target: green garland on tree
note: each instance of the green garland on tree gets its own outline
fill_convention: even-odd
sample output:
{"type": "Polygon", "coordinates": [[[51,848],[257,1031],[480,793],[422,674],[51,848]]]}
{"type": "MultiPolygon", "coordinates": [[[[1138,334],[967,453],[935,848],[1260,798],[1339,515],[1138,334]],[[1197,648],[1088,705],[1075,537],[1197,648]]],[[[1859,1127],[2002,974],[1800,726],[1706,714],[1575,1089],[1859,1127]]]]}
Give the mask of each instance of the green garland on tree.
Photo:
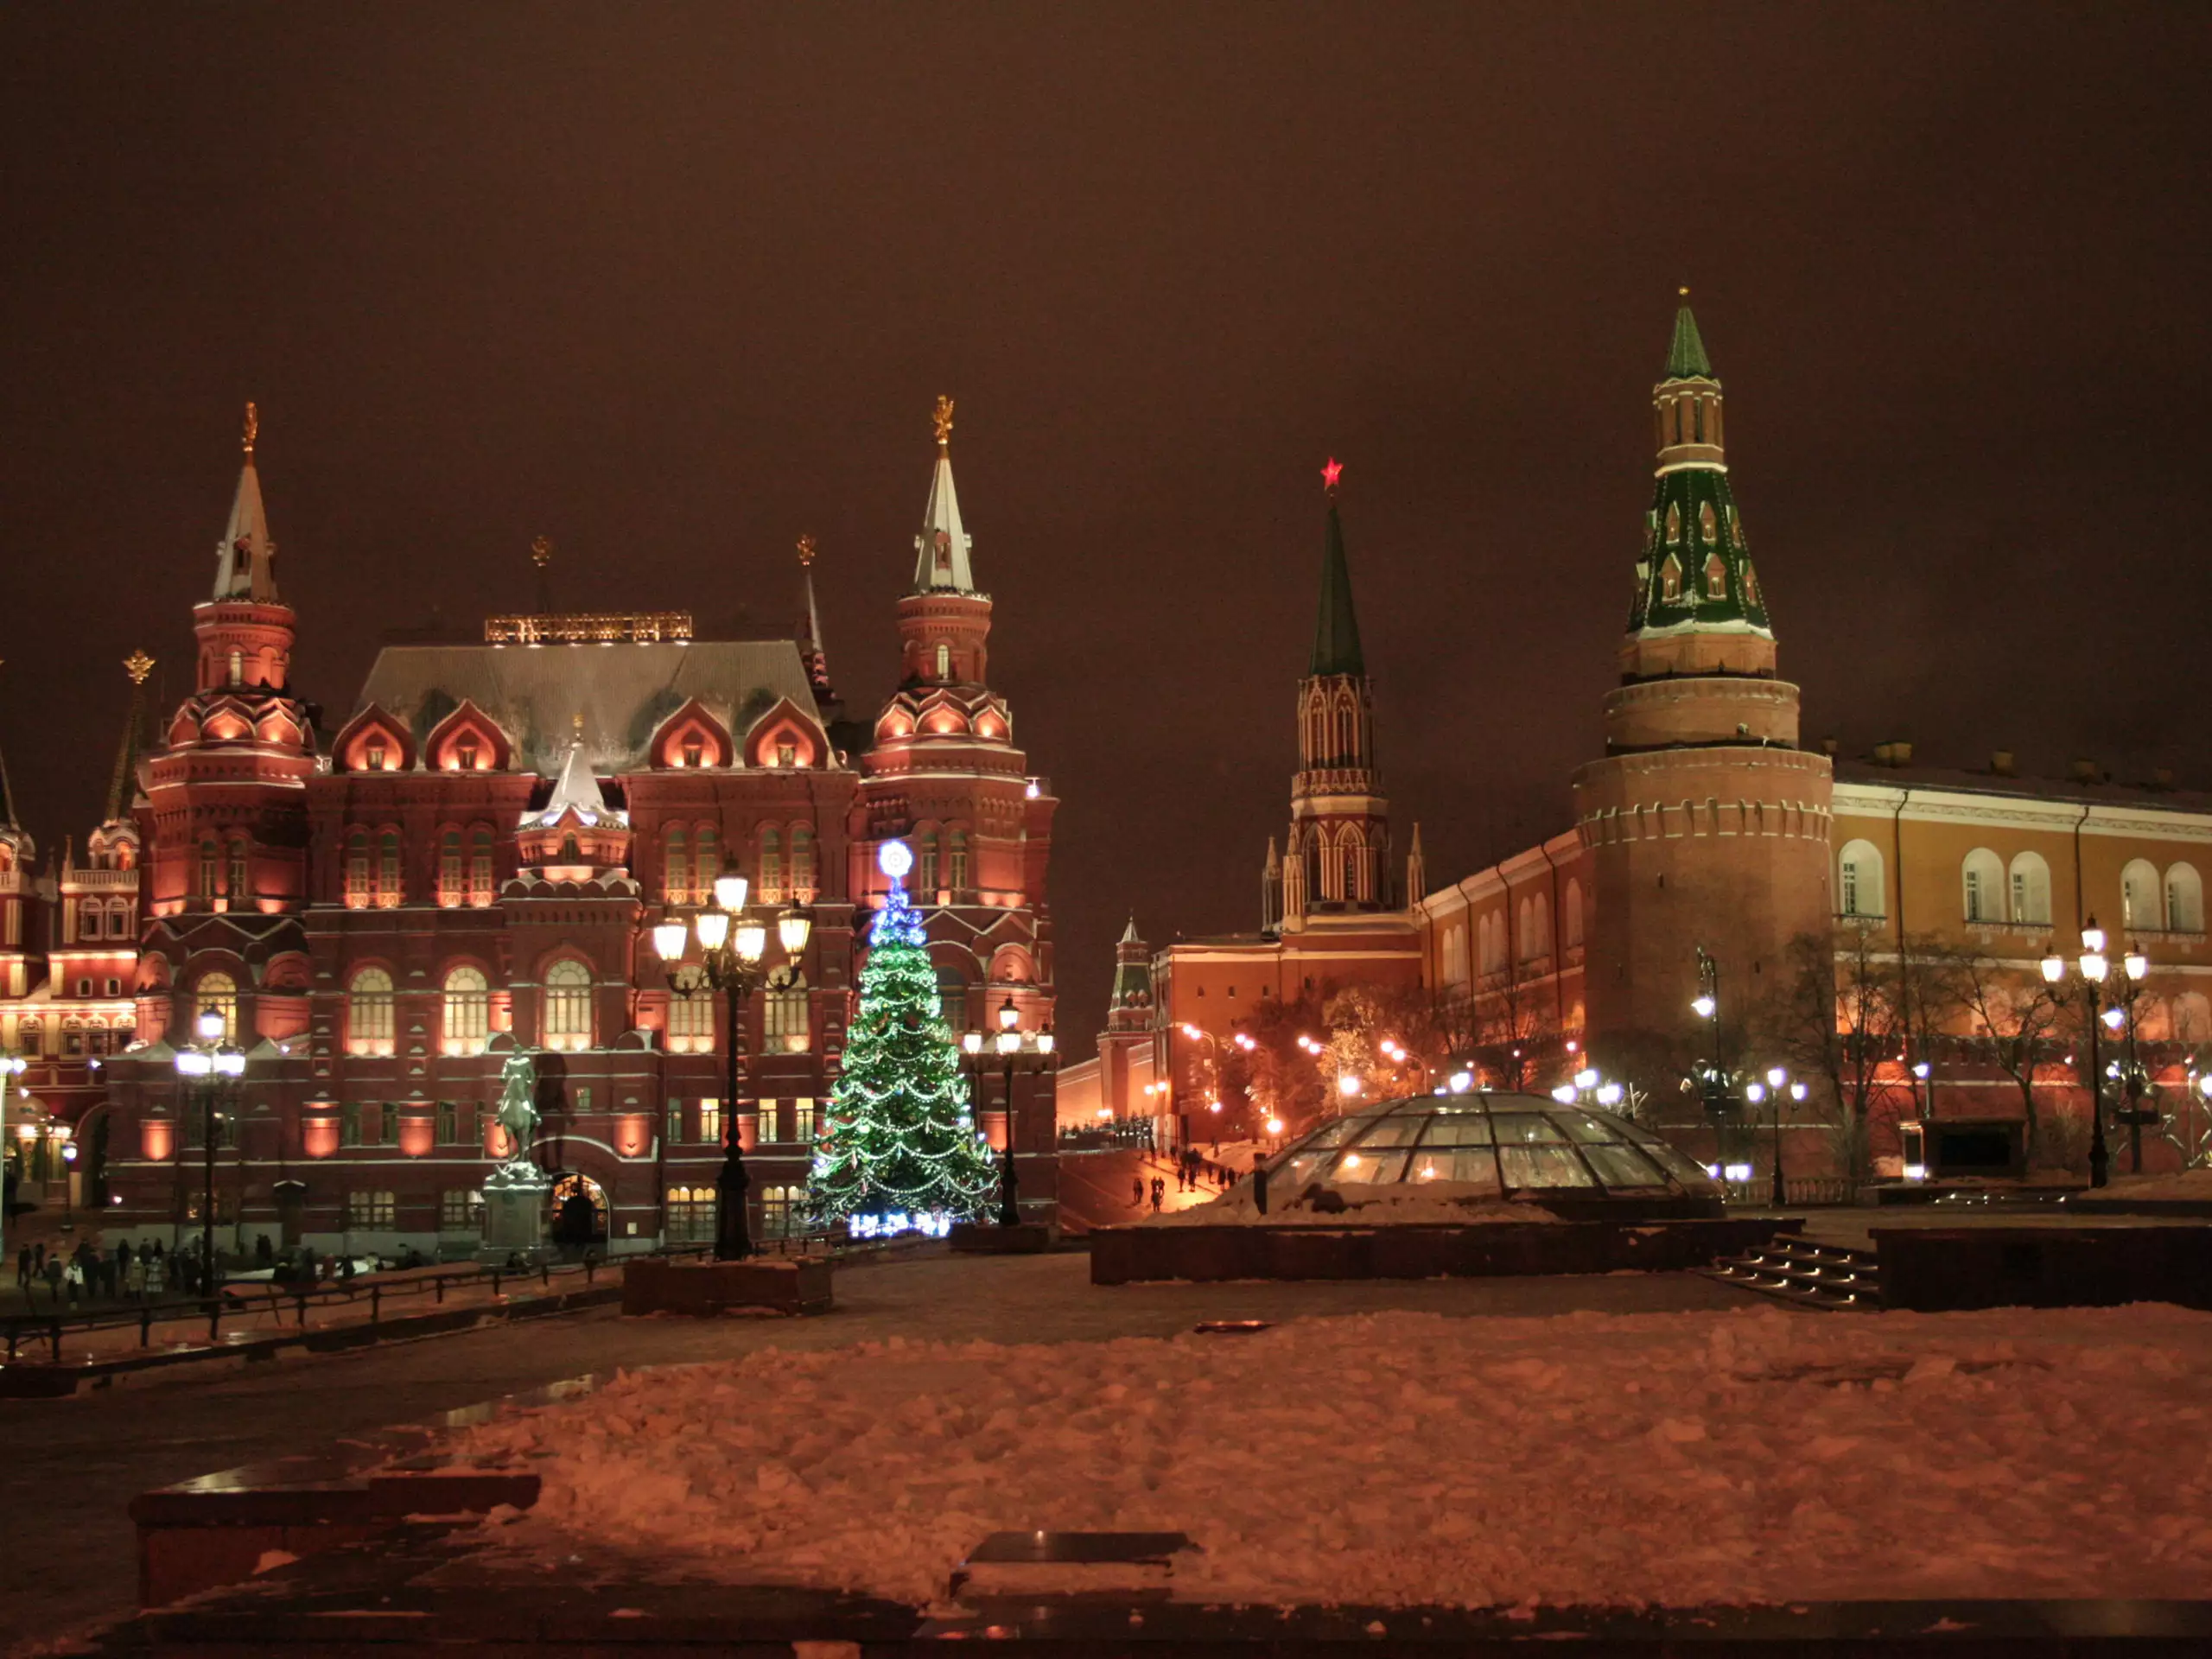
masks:
{"type": "Polygon", "coordinates": [[[985,1214],[997,1183],[989,1150],[976,1129],[957,1045],[939,1014],[938,987],[925,942],[922,921],[897,880],[898,864],[887,857],[884,866],[894,877],[886,904],[874,918],[860,982],[858,1010],[814,1153],[809,1204],[821,1220],[874,1217],[893,1231],[903,1224],[939,1232],[951,1221],[985,1214]]]}

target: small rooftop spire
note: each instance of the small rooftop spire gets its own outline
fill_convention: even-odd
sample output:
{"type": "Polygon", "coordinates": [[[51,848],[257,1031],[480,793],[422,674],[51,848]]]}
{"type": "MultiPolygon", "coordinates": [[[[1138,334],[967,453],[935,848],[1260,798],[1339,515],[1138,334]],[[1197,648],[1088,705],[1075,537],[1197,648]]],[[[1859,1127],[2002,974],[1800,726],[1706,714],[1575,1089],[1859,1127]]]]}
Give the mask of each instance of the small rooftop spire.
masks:
{"type": "Polygon", "coordinates": [[[543,615],[550,613],[552,608],[550,582],[550,567],[555,546],[549,537],[541,533],[534,537],[531,544],[531,556],[536,569],[536,604],[537,613],[543,615]]]}
{"type": "Polygon", "coordinates": [[[802,572],[803,612],[800,620],[800,656],[818,706],[836,702],[836,695],[826,669],[826,652],[810,569],[819,551],[817,540],[811,534],[802,534],[797,541],[797,558],[802,572]]]}
{"type": "Polygon", "coordinates": [[[1336,495],[1344,467],[1332,457],[1322,470],[1326,493],[1327,508],[1320,603],[1314,644],[1308,671],[1310,676],[1364,675],[1363,662],[1336,495]]]}
{"type": "Polygon", "coordinates": [[[275,579],[276,543],[269,532],[254,457],[258,429],[257,406],[247,403],[241,441],[243,464],[226,531],[218,548],[218,572],[213,596],[218,600],[244,598],[267,603],[280,602],[275,579]]]}
{"type": "Polygon", "coordinates": [[[122,660],[133,688],[125,726],[111,779],[103,823],[124,822],[137,792],[137,771],[146,741],[147,709],[145,683],[156,662],[141,648],[122,660]]]}
{"type": "Polygon", "coordinates": [[[975,593],[970,563],[972,540],[963,525],[949,453],[949,442],[953,423],[954,399],[942,395],[937,399],[931,418],[938,452],[921,532],[916,538],[917,561],[914,591],[948,590],[963,593],[975,593]]]}

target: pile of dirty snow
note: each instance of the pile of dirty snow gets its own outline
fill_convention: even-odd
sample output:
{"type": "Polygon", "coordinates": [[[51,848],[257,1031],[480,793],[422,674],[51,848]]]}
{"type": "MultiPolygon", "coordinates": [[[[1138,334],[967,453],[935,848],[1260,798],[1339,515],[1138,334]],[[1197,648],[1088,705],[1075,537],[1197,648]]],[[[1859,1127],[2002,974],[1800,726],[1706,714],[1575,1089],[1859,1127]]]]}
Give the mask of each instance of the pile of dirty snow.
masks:
{"type": "Polygon", "coordinates": [[[1459,1318],[1402,1313],[1294,1322],[1255,1334],[1012,1346],[881,1342],[626,1375],[588,1397],[506,1416],[459,1437],[469,1460],[525,1465],[543,1478],[540,1504],[499,1535],[531,1560],[617,1559],[643,1575],[842,1587],[923,1603],[944,1594],[951,1567],[987,1533],[1006,1529],[1186,1530],[1204,1550],[1176,1579],[1180,1597],[1263,1602],[1675,1604],[1926,1597],[2198,1597],[2212,1534],[2212,1315],[2145,1305],[2125,1309],[1821,1316],[1772,1309],[1639,1316],[1459,1318]]]}

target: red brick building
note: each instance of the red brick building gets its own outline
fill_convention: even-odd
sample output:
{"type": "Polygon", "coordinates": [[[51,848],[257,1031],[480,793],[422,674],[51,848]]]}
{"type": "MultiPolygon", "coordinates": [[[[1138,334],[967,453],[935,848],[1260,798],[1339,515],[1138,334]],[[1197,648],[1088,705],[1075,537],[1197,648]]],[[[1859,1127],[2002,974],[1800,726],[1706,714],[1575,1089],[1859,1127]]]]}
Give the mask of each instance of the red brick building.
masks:
{"type": "MultiPolygon", "coordinates": [[[[149,912],[136,974],[140,1044],[109,1065],[111,1230],[161,1237],[198,1217],[205,1150],[173,1064],[194,1017],[213,1008],[248,1058],[234,1122],[217,1135],[215,1214],[237,1242],[461,1253],[476,1243],[480,1183],[503,1145],[493,1115],[505,1054],[533,1051],[540,1079],[538,1162],[591,1198],[612,1249],[711,1237],[713,1181],[733,1131],[749,1156],[756,1235],[798,1227],[817,1125],[836,1084],[881,841],[909,841],[950,1022],[978,1027],[1010,997],[1027,1029],[1050,1024],[1053,999],[1046,879],[1054,800],[1012,744],[1012,713],[983,677],[991,601],[975,588],[949,461],[950,404],[940,405],[938,453],[912,591],[899,601],[904,672],[872,730],[846,723],[828,678],[808,569],[798,639],[696,641],[680,614],[493,618],[482,643],[388,645],[334,733],[293,691],[294,611],[282,601],[251,438],[211,599],[196,607],[197,683],[139,771],[149,912]],[[649,931],[705,903],[724,869],[742,870],[770,937],[763,987],[746,1007],[739,1097],[727,1101],[720,998],[673,990],[649,931]],[[812,920],[804,950],[787,957],[772,922],[795,907],[812,920]]],[[[1024,1206],[1046,1217],[1054,1207],[1052,1078],[1026,1079],[1014,1114],[1024,1206]]],[[[1004,1112],[986,1109],[985,1128],[1001,1142],[1004,1112]]]]}

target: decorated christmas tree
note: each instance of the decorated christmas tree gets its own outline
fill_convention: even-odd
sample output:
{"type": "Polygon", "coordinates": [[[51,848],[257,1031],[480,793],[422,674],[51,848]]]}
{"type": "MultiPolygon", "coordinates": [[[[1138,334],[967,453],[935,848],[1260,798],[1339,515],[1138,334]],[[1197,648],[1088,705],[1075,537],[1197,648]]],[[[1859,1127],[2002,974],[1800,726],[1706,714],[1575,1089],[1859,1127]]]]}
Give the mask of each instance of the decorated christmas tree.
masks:
{"type": "Polygon", "coordinates": [[[976,1217],[987,1210],[997,1181],[990,1154],[975,1126],[957,1046],[939,1013],[938,982],[925,947],[922,922],[900,885],[912,857],[901,842],[889,842],[879,860],[893,880],[886,904],[874,919],[859,990],[858,1010],[816,1148],[810,1185],[810,1204],[820,1219],[864,1222],[870,1231],[917,1227],[941,1233],[952,1220],[976,1217]]]}

